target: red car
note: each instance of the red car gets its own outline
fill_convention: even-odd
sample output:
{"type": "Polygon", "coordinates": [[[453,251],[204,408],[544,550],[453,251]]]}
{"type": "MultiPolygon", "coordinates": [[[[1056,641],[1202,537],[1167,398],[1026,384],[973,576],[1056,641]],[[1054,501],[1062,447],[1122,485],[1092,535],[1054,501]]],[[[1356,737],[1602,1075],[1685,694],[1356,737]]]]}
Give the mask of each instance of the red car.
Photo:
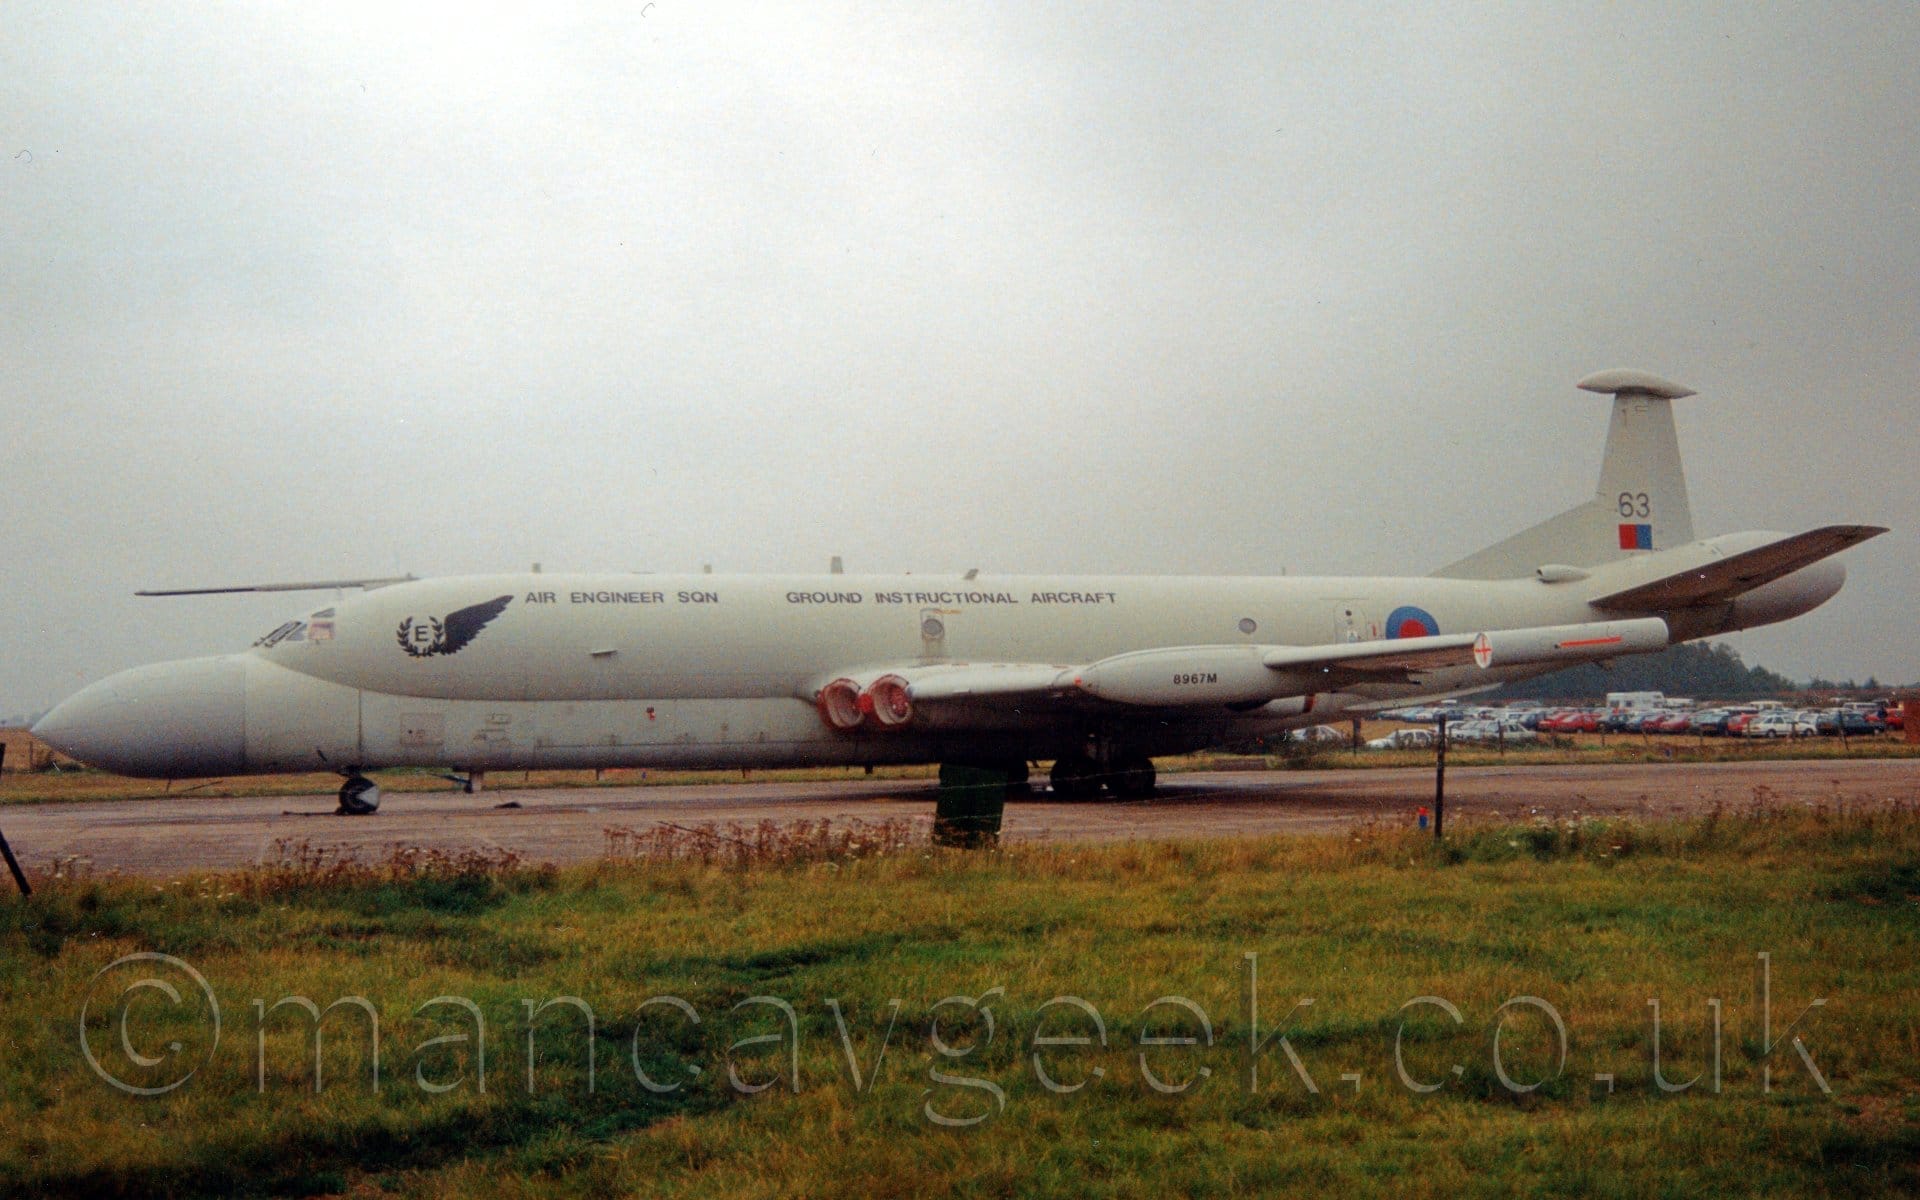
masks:
{"type": "Polygon", "coordinates": [[[1539,725],[1539,731],[1564,734],[1577,733],[1593,733],[1599,730],[1599,719],[1593,712],[1584,710],[1566,710],[1541,721],[1539,725]]]}
{"type": "Polygon", "coordinates": [[[1683,734],[1691,729],[1692,719],[1690,713],[1678,712],[1671,715],[1663,717],[1643,727],[1646,731],[1663,734],[1683,734]]]}
{"type": "Polygon", "coordinates": [[[1555,710],[1542,718],[1537,724],[1536,728],[1539,733],[1560,733],[1571,732],[1563,725],[1571,718],[1572,714],[1570,710],[1555,710]]]}
{"type": "Polygon", "coordinates": [[[1726,727],[1727,736],[1739,736],[1743,735],[1748,724],[1757,716],[1757,712],[1738,713],[1728,720],[1726,727]]]}

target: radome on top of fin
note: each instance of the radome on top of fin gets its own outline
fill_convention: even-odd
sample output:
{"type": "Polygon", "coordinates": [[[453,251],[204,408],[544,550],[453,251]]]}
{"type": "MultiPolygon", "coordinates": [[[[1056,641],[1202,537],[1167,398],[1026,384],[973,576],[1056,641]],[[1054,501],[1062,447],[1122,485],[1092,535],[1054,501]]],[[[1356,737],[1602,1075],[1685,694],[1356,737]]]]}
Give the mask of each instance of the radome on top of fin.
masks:
{"type": "Polygon", "coordinates": [[[1670,400],[1695,395],[1696,391],[1648,372],[1624,368],[1614,368],[1593,373],[1580,380],[1576,387],[1590,392],[1615,395],[1638,392],[1670,400]]]}

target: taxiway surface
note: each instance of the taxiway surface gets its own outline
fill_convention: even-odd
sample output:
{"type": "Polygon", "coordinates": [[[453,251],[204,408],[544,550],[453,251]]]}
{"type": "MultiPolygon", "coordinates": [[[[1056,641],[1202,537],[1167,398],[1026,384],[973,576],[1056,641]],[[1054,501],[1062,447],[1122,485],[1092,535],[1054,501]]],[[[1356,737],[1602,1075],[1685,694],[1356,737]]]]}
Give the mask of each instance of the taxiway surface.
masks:
{"type": "MultiPolygon", "coordinates": [[[[332,796],[185,798],[8,806],[0,810],[7,836],[25,865],[158,876],[246,866],[279,858],[282,844],[306,843],[378,861],[397,845],[449,851],[510,851],[529,862],[578,863],[607,853],[610,829],[643,831],[660,821],[681,826],[830,819],[931,821],[935,791],[931,783],[857,780],[820,783],[737,783],[721,785],[492,790],[482,794],[396,793],[371,817],[334,817],[332,796]]],[[[1920,760],[1821,760],[1742,763],[1452,768],[1446,777],[1449,822],[1632,814],[1646,818],[1680,817],[1753,804],[1873,803],[1920,800],[1920,760]]],[[[1222,837],[1337,831],[1367,820],[1412,823],[1417,808],[1432,801],[1431,769],[1216,772],[1168,775],[1151,801],[1052,802],[1044,788],[1007,804],[1003,834],[1008,841],[1097,841],[1222,837]]]]}

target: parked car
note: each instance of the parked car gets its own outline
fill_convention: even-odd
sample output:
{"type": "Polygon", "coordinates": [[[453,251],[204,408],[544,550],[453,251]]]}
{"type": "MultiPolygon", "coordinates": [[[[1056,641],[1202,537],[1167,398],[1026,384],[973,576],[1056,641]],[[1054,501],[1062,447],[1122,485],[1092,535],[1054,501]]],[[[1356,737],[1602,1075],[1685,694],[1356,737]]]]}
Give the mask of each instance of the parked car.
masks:
{"type": "Polygon", "coordinates": [[[1515,719],[1508,718],[1499,720],[1471,720],[1449,724],[1448,737],[1450,742],[1470,742],[1490,744],[1499,743],[1512,744],[1535,741],[1539,736],[1515,719]]]}
{"type": "Polygon", "coordinates": [[[1865,710],[1845,709],[1835,714],[1837,726],[1836,732],[1849,737],[1858,736],[1871,736],[1885,732],[1886,725],[1871,712],[1865,710]]]}
{"type": "Polygon", "coordinates": [[[1723,736],[1726,732],[1726,725],[1734,714],[1731,710],[1723,708],[1714,708],[1694,713],[1691,724],[1691,732],[1704,736],[1723,736]]]}
{"type": "Polygon", "coordinates": [[[1290,731],[1289,738],[1294,741],[1316,744],[1347,744],[1350,739],[1348,732],[1336,727],[1324,724],[1290,731]]]}
{"type": "Polygon", "coordinates": [[[1760,714],[1747,724],[1743,732],[1745,737],[1765,737],[1769,738],[1813,736],[1817,733],[1816,723],[1804,713],[1775,711],[1760,714]]]}
{"type": "Polygon", "coordinates": [[[1551,715],[1540,722],[1537,729],[1541,732],[1562,734],[1599,732],[1600,726],[1600,716],[1592,711],[1580,709],[1572,709],[1551,715]]]}
{"type": "MultiPolygon", "coordinates": [[[[1725,707],[1725,719],[1720,722],[1719,734],[1737,736],[1739,729],[1744,727],[1744,722],[1752,717],[1759,710],[1746,705],[1733,705],[1725,707]]],[[[1708,730],[1709,734],[1716,731],[1708,730]]]]}
{"type": "Polygon", "coordinates": [[[1627,731],[1631,724],[1641,715],[1633,710],[1621,708],[1609,710],[1600,720],[1600,732],[1617,733],[1627,731]]]}
{"type": "Polygon", "coordinates": [[[1384,750],[1393,749],[1425,749],[1434,747],[1436,739],[1433,730],[1421,728],[1401,728],[1393,731],[1382,737],[1369,740],[1365,744],[1368,749],[1384,750]]]}
{"type": "Polygon", "coordinates": [[[1499,743],[1509,744],[1535,742],[1539,740],[1538,733],[1527,726],[1524,720],[1508,717],[1495,722],[1494,736],[1489,740],[1499,743]]]}

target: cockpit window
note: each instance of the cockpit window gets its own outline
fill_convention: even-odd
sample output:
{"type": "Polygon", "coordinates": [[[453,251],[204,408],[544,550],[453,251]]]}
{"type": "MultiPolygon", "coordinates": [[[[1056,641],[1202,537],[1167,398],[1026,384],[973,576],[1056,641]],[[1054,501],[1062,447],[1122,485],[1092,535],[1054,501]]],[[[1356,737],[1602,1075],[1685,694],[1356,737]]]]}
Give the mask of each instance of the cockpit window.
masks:
{"type": "Polygon", "coordinates": [[[268,648],[283,642],[306,640],[306,623],[297,620],[286,622],[255,642],[255,647],[268,648]]]}

